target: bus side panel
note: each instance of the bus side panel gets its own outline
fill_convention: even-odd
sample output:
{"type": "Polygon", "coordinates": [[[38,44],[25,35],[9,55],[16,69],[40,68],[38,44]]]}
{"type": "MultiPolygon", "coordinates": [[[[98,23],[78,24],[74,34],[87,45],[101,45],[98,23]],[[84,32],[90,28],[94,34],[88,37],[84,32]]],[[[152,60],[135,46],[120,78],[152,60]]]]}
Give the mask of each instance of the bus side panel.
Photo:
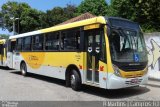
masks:
{"type": "Polygon", "coordinates": [[[77,67],[79,70],[81,74],[81,78],[83,78],[83,69],[82,71],[83,65],[83,52],[50,52],[21,52],[20,55],[15,57],[15,69],[20,69],[20,64],[24,59],[24,61],[27,65],[27,72],[29,72],[33,73],[57,78],[65,80],[65,73],[68,66],[72,64],[73,65],[77,66],[77,67]],[[80,66],[81,69],[79,69],[80,66]]]}

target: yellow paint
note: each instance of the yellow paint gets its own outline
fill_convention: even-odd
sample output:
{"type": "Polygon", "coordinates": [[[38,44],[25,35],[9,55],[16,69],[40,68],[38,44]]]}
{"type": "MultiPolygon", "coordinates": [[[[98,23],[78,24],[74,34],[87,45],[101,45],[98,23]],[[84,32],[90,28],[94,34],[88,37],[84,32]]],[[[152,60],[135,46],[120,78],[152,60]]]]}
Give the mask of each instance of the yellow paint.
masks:
{"type": "Polygon", "coordinates": [[[132,71],[126,72],[122,70],[120,70],[120,73],[123,78],[130,78],[141,77],[146,73],[147,69],[146,67],[144,70],[138,71],[132,71]]]}
{"type": "Polygon", "coordinates": [[[40,30],[39,31],[43,33],[51,32],[56,31],[58,31],[66,29],[74,28],[83,26],[93,24],[97,24],[95,23],[100,24],[106,24],[106,21],[104,17],[100,16],[98,17],[93,18],[80,21],[67,24],[63,25],[56,26],[44,29],[40,30]]]}
{"type": "Polygon", "coordinates": [[[107,66],[108,70],[107,68],[108,73],[113,73],[114,71],[114,70],[112,66],[111,58],[110,49],[109,41],[107,33],[107,26],[104,27],[104,32],[106,44],[106,56],[107,62],[107,66]]]}
{"type": "Polygon", "coordinates": [[[92,24],[90,25],[84,26],[84,30],[88,30],[93,29],[100,28],[100,24],[92,24]]]}
{"type": "Polygon", "coordinates": [[[4,41],[0,41],[0,44],[4,44],[4,41]]]}
{"type": "MultiPolygon", "coordinates": [[[[5,62],[7,58],[6,57],[6,48],[3,48],[3,52],[4,52],[2,56],[0,53],[0,61],[1,61],[5,62]]],[[[3,45],[7,42],[6,41],[5,39],[1,39],[0,42],[1,45],[3,45]]]]}
{"type": "Polygon", "coordinates": [[[43,52],[21,52],[22,57],[24,58],[25,62],[27,62],[27,63],[31,68],[36,69],[40,68],[42,65],[44,61],[45,57],[45,53],[43,52]]]}
{"type": "Polygon", "coordinates": [[[4,39],[0,39],[0,44],[5,44],[6,40],[4,39]]]}
{"type": "Polygon", "coordinates": [[[21,52],[21,56],[22,55],[24,59],[31,68],[36,69],[40,68],[42,65],[45,66],[63,67],[65,68],[70,64],[75,64],[78,68],[80,64],[81,65],[83,66],[83,53],[73,52],[21,52]]]}

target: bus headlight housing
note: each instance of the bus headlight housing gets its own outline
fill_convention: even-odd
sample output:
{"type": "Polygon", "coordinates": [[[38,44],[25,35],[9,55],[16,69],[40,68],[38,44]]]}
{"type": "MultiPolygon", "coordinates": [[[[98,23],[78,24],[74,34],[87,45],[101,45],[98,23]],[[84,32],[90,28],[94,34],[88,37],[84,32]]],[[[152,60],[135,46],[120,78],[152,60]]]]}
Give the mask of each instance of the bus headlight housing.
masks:
{"type": "Polygon", "coordinates": [[[148,66],[144,71],[144,75],[148,73],[148,66]]]}
{"type": "Polygon", "coordinates": [[[117,66],[113,65],[114,73],[116,76],[121,77],[121,74],[119,68],[117,66]]]}

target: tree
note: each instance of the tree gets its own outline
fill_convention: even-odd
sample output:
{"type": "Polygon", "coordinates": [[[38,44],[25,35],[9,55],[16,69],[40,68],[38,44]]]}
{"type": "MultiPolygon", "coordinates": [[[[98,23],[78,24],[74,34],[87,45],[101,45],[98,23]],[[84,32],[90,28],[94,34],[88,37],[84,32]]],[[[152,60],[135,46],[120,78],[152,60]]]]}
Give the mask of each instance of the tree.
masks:
{"type": "Polygon", "coordinates": [[[116,16],[117,16],[129,19],[140,23],[144,31],[160,31],[160,9],[159,4],[160,6],[160,1],[156,0],[150,0],[152,1],[148,0],[111,0],[110,11],[111,15],[116,16]]]}
{"type": "Polygon", "coordinates": [[[38,10],[29,8],[30,9],[28,9],[21,14],[20,19],[21,19],[20,24],[20,29],[21,33],[27,32],[40,29],[43,28],[42,23],[41,25],[42,21],[41,18],[40,18],[43,12],[39,11],[38,10]]]}
{"type": "Polygon", "coordinates": [[[10,1],[5,4],[2,5],[2,10],[0,13],[0,17],[2,16],[4,20],[4,24],[0,26],[6,29],[11,32],[13,31],[13,21],[15,20],[11,20],[11,17],[18,18],[20,19],[18,20],[16,20],[15,23],[16,32],[23,33],[27,32],[44,28],[53,26],[63,22],[67,20],[76,16],[77,9],[76,6],[70,4],[63,8],[59,7],[55,7],[52,9],[45,12],[44,12],[31,8],[28,4],[24,3],[12,2],[10,1]]]}
{"type": "Polygon", "coordinates": [[[1,13],[3,17],[4,22],[3,27],[9,31],[12,32],[13,30],[13,21],[15,20],[11,20],[12,17],[17,18],[19,18],[19,20],[16,20],[15,23],[15,28],[17,28],[16,30],[17,34],[19,29],[19,33],[23,33],[39,29],[43,27],[41,24],[41,16],[43,12],[39,11],[35,9],[32,9],[29,5],[25,3],[21,3],[13,2],[10,1],[5,4],[3,4],[1,8],[2,8],[1,13]]]}
{"type": "Polygon", "coordinates": [[[77,9],[76,6],[72,5],[68,4],[70,5],[67,5],[67,6],[63,8],[59,7],[54,7],[53,9],[49,10],[46,11],[46,14],[42,15],[42,20],[46,22],[47,23],[43,26],[48,27],[50,27],[61,23],[74,17],[77,16],[76,11],[77,13],[77,9]]]}
{"type": "Polygon", "coordinates": [[[0,13],[0,26],[2,26],[3,22],[2,15],[1,11],[0,13]]]}
{"type": "Polygon", "coordinates": [[[4,34],[0,34],[0,39],[8,39],[9,37],[9,35],[4,34]]]}
{"type": "Polygon", "coordinates": [[[45,17],[42,18],[45,18],[46,23],[48,24],[48,27],[53,26],[62,22],[66,20],[65,15],[63,8],[59,7],[56,7],[51,10],[47,10],[45,17]]]}
{"type": "Polygon", "coordinates": [[[82,1],[80,5],[78,7],[78,12],[80,13],[84,13],[89,12],[93,14],[99,16],[97,15],[101,15],[105,16],[107,13],[108,6],[105,0],[86,0],[82,1]]]}
{"type": "Polygon", "coordinates": [[[77,7],[76,6],[71,4],[67,4],[66,8],[65,6],[64,9],[65,16],[67,20],[75,17],[78,16],[77,11],[77,7]]]}

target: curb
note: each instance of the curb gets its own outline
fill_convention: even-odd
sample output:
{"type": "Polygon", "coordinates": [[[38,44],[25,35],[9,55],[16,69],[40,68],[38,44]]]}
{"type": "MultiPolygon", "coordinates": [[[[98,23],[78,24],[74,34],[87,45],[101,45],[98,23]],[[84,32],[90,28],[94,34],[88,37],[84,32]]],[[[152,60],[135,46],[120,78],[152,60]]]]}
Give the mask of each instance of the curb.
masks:
{"type": "Polygon", "coordinates": [[[160,78],[158,79],[159,78],[149,77],[148,80],[156,81],[160,82],[160,78]]]}

